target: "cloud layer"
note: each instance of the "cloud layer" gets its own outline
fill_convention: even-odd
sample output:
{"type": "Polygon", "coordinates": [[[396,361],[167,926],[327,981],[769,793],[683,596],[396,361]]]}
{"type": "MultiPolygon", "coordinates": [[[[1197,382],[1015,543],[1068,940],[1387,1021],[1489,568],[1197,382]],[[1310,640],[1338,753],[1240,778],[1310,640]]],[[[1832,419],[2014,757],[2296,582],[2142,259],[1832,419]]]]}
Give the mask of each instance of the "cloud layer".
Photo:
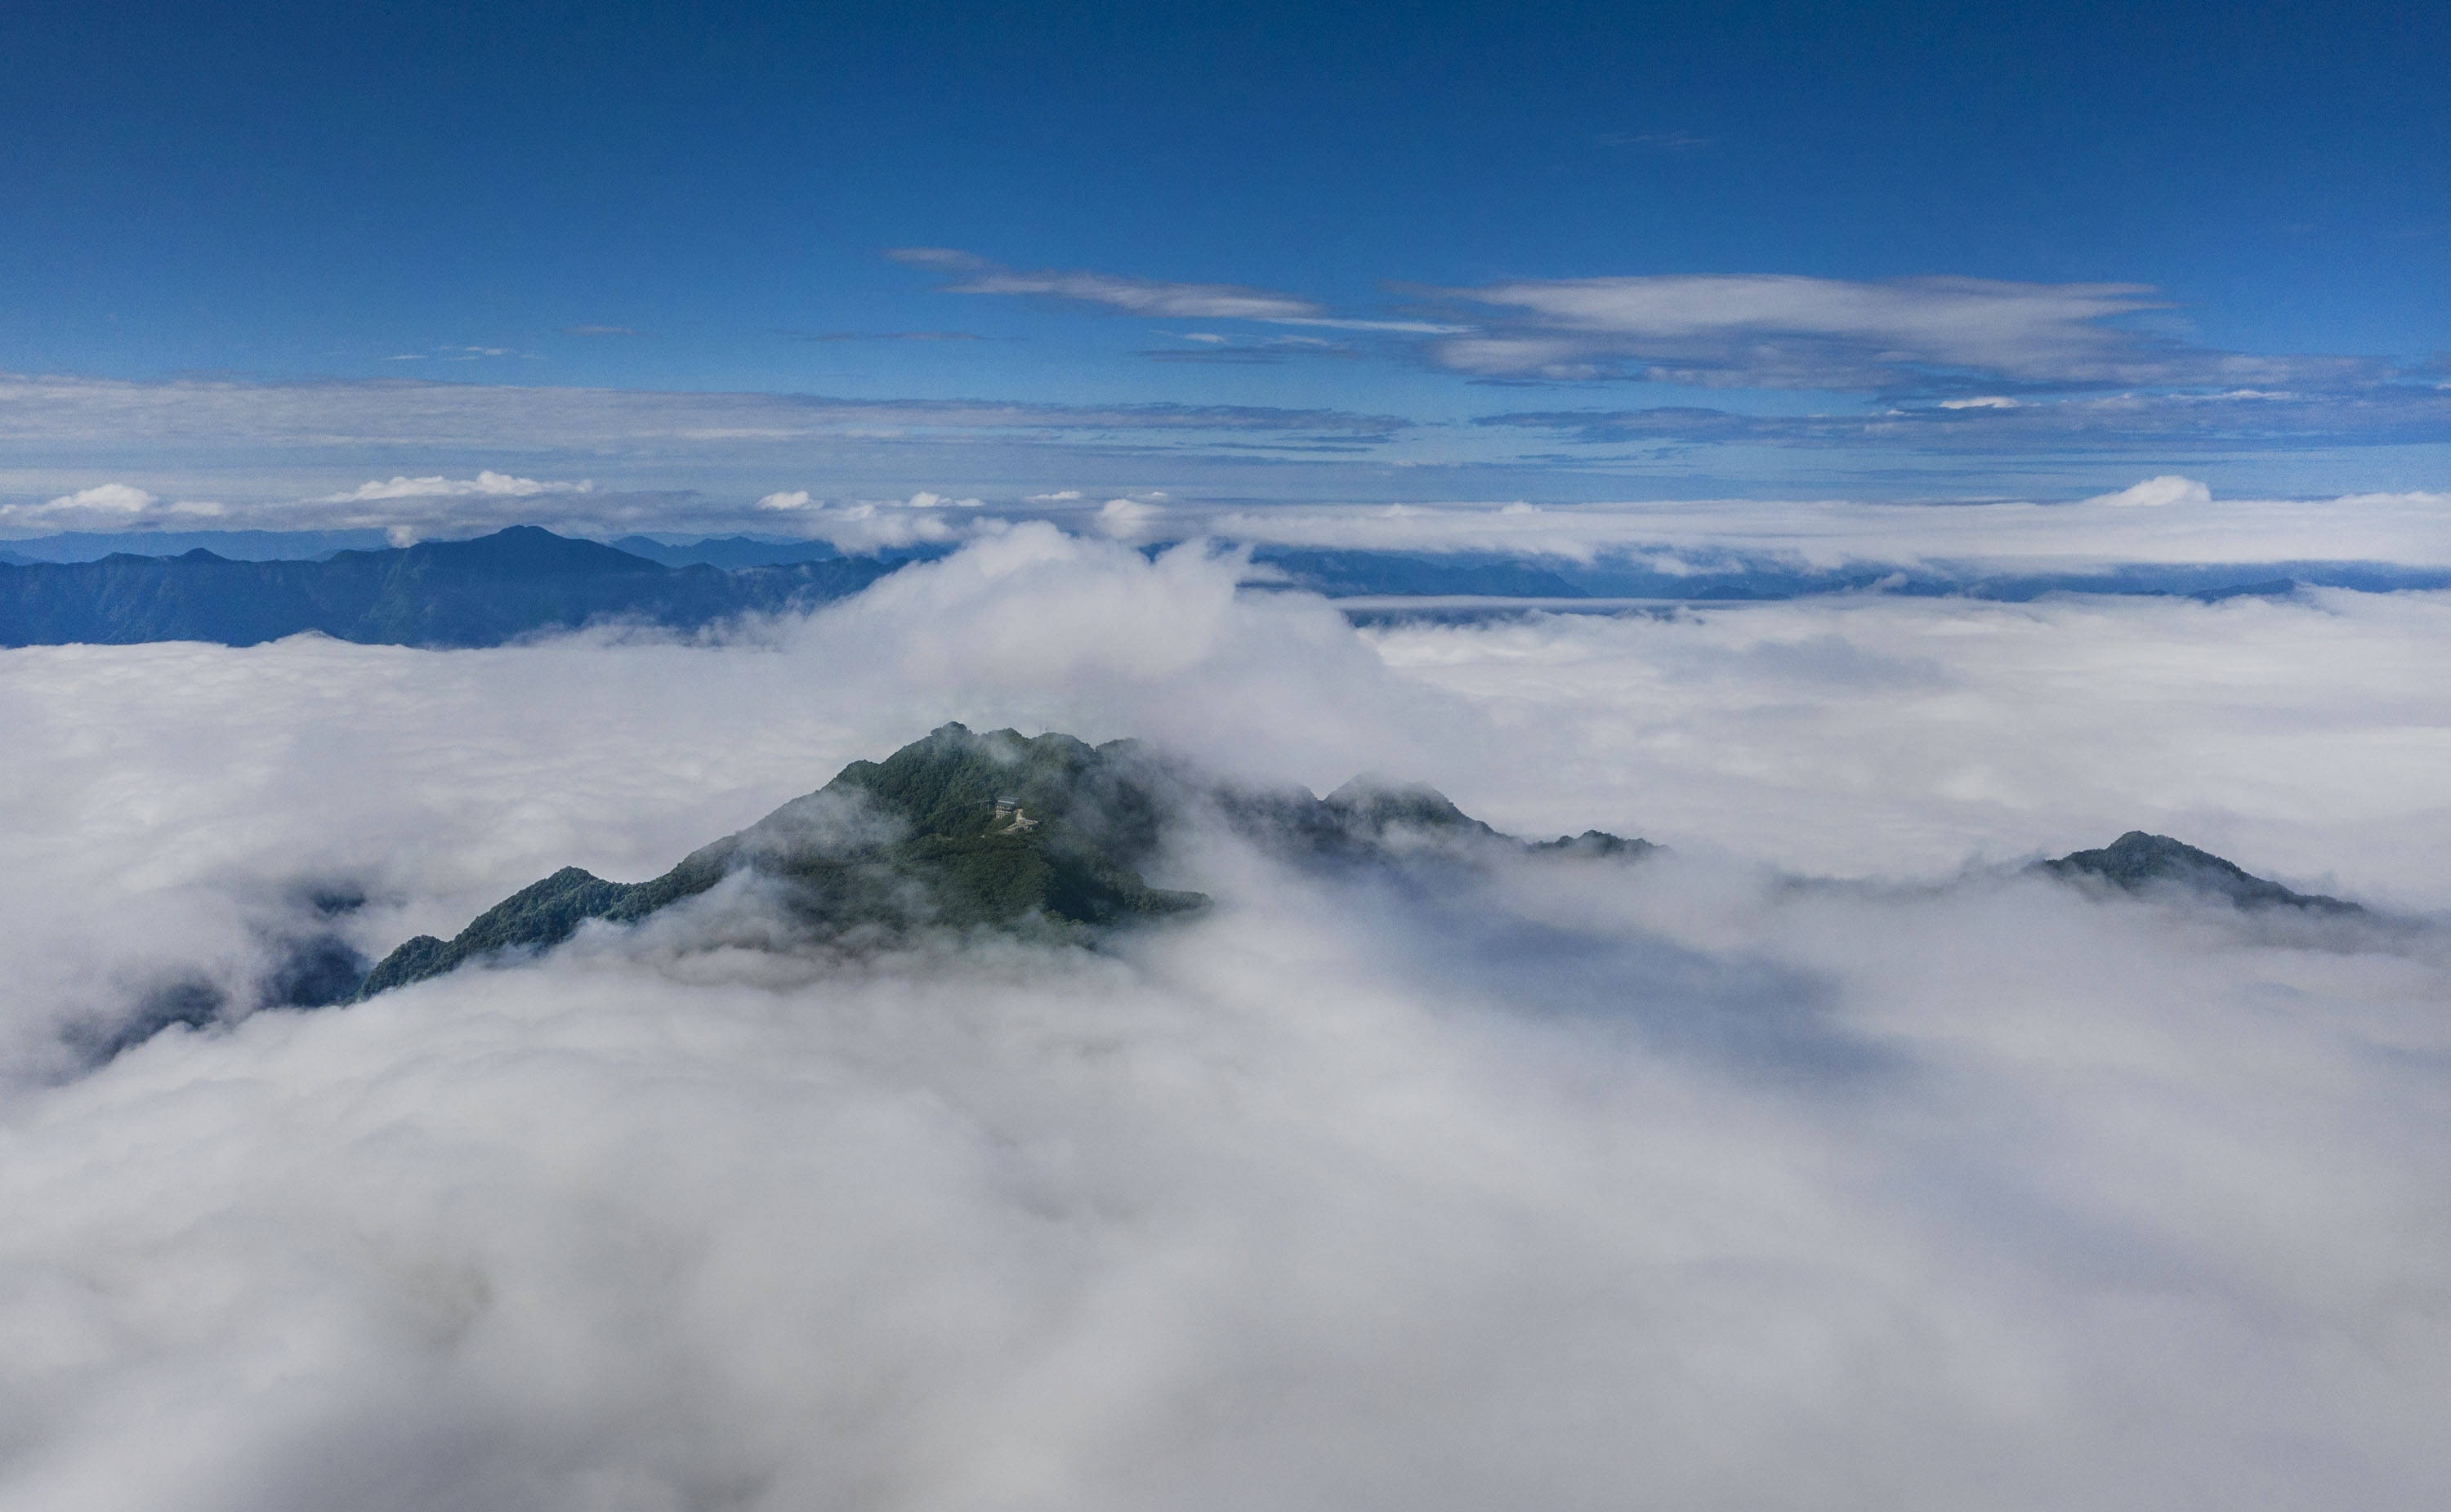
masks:
{"type": "Polygon", "coordinates": [[[2366,561],[2427,567],[2451,563],[2451,497],[2433,493],[2347,497],[2328,500],[2216,499],[2201,481],[2163,475],[2078,503],[1890,504],[1838,501],[1773,502],[1732,501],[1541,508],[1518,501],[1503,505],[1182,510],[1173,517],[1177,528],[1205,529],[1235,540],[1382,550],[1494,552],[1591,560],[1608,554],[1634,555],[1671,572],[1687,560],[1747,557],[1818,568],[1853,564],[1954,563],[1991,568],[2158,563],[2366,561]]]}
{"type": "Polygon", "coordinates": [[[583,638],[466,654],[345,646],[53,648],[0,654],[0,710],[23,757],[0,807],[7,1091],[0,1095],[1,1488],[27,1509],[1318,1506],[2422,1507],[2442,1480],[2446,1368],[2445,958],[2430,933],[2296,934],[2182,903],[2108,902],[2029,879],[1795,889],[1761,862],[1893,878],[2167,827],[2290,880],[2440,910],[2442,598],[2414,595],[2206,604],[1805,603],[1684,618],[1356,632],[1314,599],[1236,593],[1230,559],[1135,553],[1019,526],[819,615],[717,645],[583,638]],[[50,1033],[189,972],[240,990],[313,888],[363,887],[370,901],[339,923],[369,948],[444,926],[561,863],[634,877],[944,718],[1151,736],[1234,774],[1324,787],[1366,767],[1421,776],[1515,830],[1606,827],[1676,841],[1678,855],[1637,867],[1522,868],[1425,889],[1324,884],[1195,834],[1170,863],[1221,899],[1208,919],[1101,955],[990,948],[843,961],[750,948],[784,936],[751,889],[637,933],[593,932],[545,962],[447,978],[365,1006],[168,1034],[72,1080],[50,1033]]]}

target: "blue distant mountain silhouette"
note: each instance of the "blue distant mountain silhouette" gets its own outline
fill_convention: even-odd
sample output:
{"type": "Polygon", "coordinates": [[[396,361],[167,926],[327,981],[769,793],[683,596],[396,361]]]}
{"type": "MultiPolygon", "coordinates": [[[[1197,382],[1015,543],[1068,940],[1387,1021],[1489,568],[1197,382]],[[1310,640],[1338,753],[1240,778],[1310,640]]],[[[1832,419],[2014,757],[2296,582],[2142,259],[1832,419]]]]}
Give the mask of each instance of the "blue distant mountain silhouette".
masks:
{"type": "Polygon", "coordinates": [[[441,647],[489,646],[536,633],[618,619],[687,630],[753,613],[802,609],[855,593],[898,564],[853,557],[727,569],[707,564],[669,565],[612,547],[521,525],[472,540],[427,542],[402,548],[339,552],[323,560],[234,561],[200,548],[173,558],[114,555],[90,562],[0,564],[0,646],[190,640],[246,646],[313,630],[347,641],[441,647]]]}

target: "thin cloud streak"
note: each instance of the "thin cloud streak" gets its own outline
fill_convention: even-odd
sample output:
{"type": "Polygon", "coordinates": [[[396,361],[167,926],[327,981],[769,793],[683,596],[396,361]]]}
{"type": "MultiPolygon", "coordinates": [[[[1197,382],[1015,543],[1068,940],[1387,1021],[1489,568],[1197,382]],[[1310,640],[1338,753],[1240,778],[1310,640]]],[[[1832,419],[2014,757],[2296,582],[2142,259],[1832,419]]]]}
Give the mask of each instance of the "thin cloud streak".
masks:
{"type": "Polygon", "coordinates": [[[1331,410],[1157,403],[1099,406],[991,401],[862,400],[773,393],[705,393],[369,381],[256,383],[224,380],[128,381],[0,375],[0,441],[27,446],[58,446],[141,438],[148,444],[329,448],[373,444],[576,448],[642,441],[791,439],[892,427],[950,433],[984,431],[1035,434],[1193,431],[1325,433],[1379,437],[1407,427],[1402,419],[1331,410]]]}
{"type": "Polygon", "coordinates": [[[936,269],[952,276],[949,293],[1035,296],[1103,306],[1146,316],[1197,319],[1317,319],[1329,314],[1323,305],[1289,295],[1234,285],[1170,282],[1092,271],[1020,271],[1002,267],[970,254],[940,248],[900,248],[887,251],[887,257],[908,265],[936,269]]]}
{"type": "Polygon", "coordinates": [[[1253,321],[1266,324],[1410,335],[1455,335],[1470,330],[1468,326],[1431,321],[1338,316],[1317,303],[1285,293],[1232,285],[1171,282],[1097,271],[1017,271],[968,253],[945,248],[912,247],[888,250],[887,257],[907,265],[937,269],[956,278],[944,288],[951,293],[1045,297],[1156,317],[1253,321]]]}
{"type": "Polygon", "coordinates": [[[2305,391],[2242,389],[2205,393],[2136,393],[2052,398],[1987,395],[1856,414],[1748,414],[1700,406],[1523,411],[1476,417],[1474,425],[1544,431],[1586,446],[1686,446],[1737,444],[1983,454],[2092,452],[2146,453],[2184,445],[2214,445],[2254,453],[2343,446],[2439,444],[2451,441],[2451,394],[2432,386],[2395,382],[2305,391]]]}

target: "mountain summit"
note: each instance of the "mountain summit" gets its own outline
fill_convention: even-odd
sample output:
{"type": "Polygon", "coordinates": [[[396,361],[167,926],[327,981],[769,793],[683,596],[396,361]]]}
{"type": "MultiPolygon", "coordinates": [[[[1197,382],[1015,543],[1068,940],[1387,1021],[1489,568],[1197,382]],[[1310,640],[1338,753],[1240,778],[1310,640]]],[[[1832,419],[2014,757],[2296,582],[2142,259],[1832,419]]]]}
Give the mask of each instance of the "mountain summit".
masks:
{"type": "Polygon", "coordinates": [[[567,867],[490,908],[450,941],[422,935],[399,947],[365,977],[363,997],[512,950],[546,948],[571,936],[585,920],[636,921],[747,870],[779,886],[796,921],[820,937],[858,942],[923,926],[992,929],[1040,938],[1091,938],[1106,929],[1196,912],[1209,902],[1204,894],[1150,887],[1141,874],[1156,860],[1168,831],[1202,810],[1283,857],[1325,864],[1485,850],[1525,854],[1638,855],[1653,846],[1595,832],[1537,846],[1512,839],[1467,816],[1435,790],[1363,777],[1324,800],[1302,789],[1248,791],[1213,783],[1129,739],[1093,746],[1064,734],[977,733],[951,722],[879,761],[853,761],[821,790],[785,805],[749,828],[698,850],[658,878],[624,885],[567,867]]]}
{"type": "Polygon", "coordinates": [[[2105,848],[2082,851],[2038,864],[2042,871],[2066,879],[2095,879],[2134,894],[2161,888],[2177,888],[2219,897],[2244,909],[2293,908],[2314,913],[2343,914],[2365,913],[2359,905],[2325,895],[2300,893],[2277,882],[2253,875],[2228,860],[2167,836],[2131,830],[2105,848]]]}

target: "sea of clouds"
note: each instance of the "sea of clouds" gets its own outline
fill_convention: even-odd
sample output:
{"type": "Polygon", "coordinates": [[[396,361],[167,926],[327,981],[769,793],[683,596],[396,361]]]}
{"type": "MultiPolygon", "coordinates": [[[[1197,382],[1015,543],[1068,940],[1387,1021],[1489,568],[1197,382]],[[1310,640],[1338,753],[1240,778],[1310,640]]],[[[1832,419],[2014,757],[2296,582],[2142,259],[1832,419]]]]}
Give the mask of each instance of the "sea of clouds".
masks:
{"type": "Polygon", "coordinates": [[[2451,952],[2446,952],[2451,595],[2305,592],[2280,601],[1826,599],[1655,617],[1356,628],[1313,597],[1237,590],[1238,561],[1189,547],[1156,558],[1023,523],[818,614],[695,642],[609,631],[465,653],[344,645],[64,647],[0,652],[0,1504],[28,1512],[265,1509],[2058,1508],[2431,1507],[2451,1472],[2451,952]],[[1671,845],[1649,861],[1526,863],[1443,887],[1326,881],[1194,833],[1151,880],[1211,892],[1210,913],[1093,952],[938,940],[853,960],[782,949],[755,889],[731,885],[632,931],[593,929],[542,960],[461,972],[348,1009],[248,1012],[300,940],[335,930],[369,955],[469,916],[565,863],[628,881],[945,721],[1147,739],[1241,779],[1330,787],[1365,769],[1431,782],[1503,830],[1542,836],[1598,827],[1671,845]],[[2367,900],[2394,922],[2283,925],[2181,899],[2104,899],[2010,865],[2134,829],[2177,834],[2272,877],[2367,900]],[[96,1065],[112,1031],[179,991],[225,1003],[231,1024],[172,1029],[96,1065]]]}

